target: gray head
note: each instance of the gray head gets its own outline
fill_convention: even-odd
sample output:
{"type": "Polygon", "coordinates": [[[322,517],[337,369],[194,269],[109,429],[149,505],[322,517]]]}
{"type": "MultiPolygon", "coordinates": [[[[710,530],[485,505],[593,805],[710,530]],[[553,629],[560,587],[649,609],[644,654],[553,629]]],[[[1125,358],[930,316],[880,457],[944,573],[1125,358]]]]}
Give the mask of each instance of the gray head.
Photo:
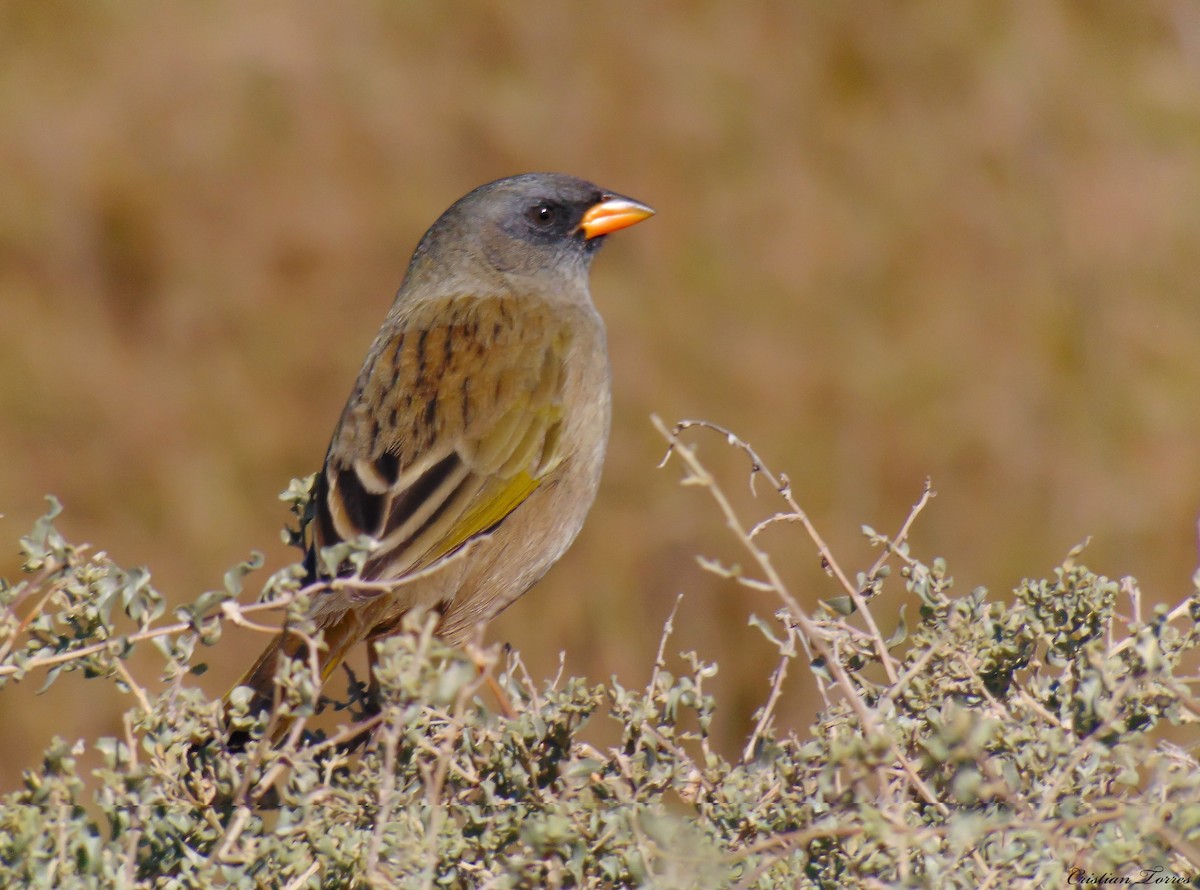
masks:
{"type": "Polygon", "coordinates": [[[498,180],[479,187],[454,203],[424,235],[412,258],[402,292],[417,284],[443,291],[468,275],[474,280],[533,276],[575,279],[585,275],[593,255],[608,234],[650,217],[654,211],[645,205],[572,176],[552,173],[530,173],[498,180]]]}

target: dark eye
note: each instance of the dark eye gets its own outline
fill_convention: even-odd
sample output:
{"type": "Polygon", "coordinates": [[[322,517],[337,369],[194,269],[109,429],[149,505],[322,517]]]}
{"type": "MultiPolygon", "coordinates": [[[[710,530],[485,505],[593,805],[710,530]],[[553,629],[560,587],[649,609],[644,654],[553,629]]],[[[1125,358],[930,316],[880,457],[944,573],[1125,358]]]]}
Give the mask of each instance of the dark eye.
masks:
{"type": "Polygon", "coordinates": [[[559,212],[556,206],[546,203],[539,203],[531,208],[527,213],[528,219],[540,228],[549,228],[554,225],[558,218],[559,212]]]}

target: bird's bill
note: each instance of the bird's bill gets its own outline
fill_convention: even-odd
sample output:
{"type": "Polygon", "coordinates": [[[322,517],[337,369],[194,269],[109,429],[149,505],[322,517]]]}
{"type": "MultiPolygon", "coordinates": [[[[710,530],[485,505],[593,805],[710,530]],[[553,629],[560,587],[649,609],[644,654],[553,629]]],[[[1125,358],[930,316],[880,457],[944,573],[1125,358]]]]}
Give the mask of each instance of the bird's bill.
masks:
{"type": "Polygon", "coordinates": [[[586,211],[581,219],[580,226],[587,240],[631,226],[652,216],[655,212],[652,208],[627,198],[612,196],[604,198],[586,211]]]}

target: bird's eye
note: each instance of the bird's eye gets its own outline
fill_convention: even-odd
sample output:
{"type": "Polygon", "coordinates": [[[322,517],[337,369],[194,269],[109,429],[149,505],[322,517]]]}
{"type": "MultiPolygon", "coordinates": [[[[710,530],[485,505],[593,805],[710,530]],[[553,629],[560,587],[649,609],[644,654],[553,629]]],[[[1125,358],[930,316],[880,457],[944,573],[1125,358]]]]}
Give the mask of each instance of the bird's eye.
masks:
{"type": "Polygon", "coordinates": [[[543,203],[539,203],[531,208],[528,212],[528,218],[537,226],[541,228],[549,228],[557,221],[558,213],[557,208],[551,204],[543,203]]]}

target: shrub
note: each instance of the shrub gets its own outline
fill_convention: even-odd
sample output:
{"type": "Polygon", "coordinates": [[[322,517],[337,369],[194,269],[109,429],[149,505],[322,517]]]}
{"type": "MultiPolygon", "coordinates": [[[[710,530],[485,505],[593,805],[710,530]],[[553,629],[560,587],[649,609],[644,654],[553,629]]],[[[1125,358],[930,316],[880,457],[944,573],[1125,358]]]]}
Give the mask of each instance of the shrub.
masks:
{"type": "MultiPolygon", "coordinates": [[[[1200,769],[1191,753],[1160,739],[1160,724],[1194,724],[1198,708],[1180,660],[1197,645],[1200,595],[1144,616],[1137,586],[1092,575],[1073,551],[1050,579],[1023,582],[1006,603],[979,589],[957,596],[942,560],[921,561],[909,551],[908,530],[933,492],[928,489],[895,537],[864,530],[881,554],[852,581],[841,569],[780,477],[732,433],[716,430],[751,459],[751,478],[769,486],[779,510],[758,524],[744,521],[684,438],[709,424],[684,423],[664,433],[688,483],[704,487],[748,558],[745,570],[706,560],[707,568],[779,597],[773,620],[753,619],[780,656],[767,699],[738,759],[721,756],[707,742],[718,704],[704,688],[717,666],[684,652],[679,673],[668,671],[669,619],[645,689],[573,678],[533,683],[516,655],[494,648],[447,649],[421,623],[380,645],[378,713],[364,713],[360,686],[349,687],[345,728],[327,736],[308,727],[320,699],[310,663],[287,666],[272,715],[248,714],[243,693],[212,701],[191,681],[229,621],[275,632],[281,615],[320,647],[303,614],[316,589],[303,589],[295,566],[265,579],[258,603],[239,601],[256,560],[230,570],[223,587],[167,614],[145,570],[120,568],[102,553],[66,542],[54,527],[57,503],[22,542],[27,579],[0,585],[0,686],[77,671],[130,693],[125,737],[53,742],[19,789],[0,798],[0,885],[7,887],[528,887],[820,887],[1061,885],[1124,877],[1195,882],[1200,870],[1200,769]],[[759,534],[782,522],[805,529],[845,594],[807,611],[775,569],[759,534]],[[797,661],[813,670],[824,707],[808,730],[779,727],[773,717],[786,674],[797,661]],[[165,659],[161,692],[131,673],[126,655],[148,643],[165,659]],[[885,635],[871,610],[881,596],[905,600],[915,614],[885,635]],[[621,742],[598,748],[579,735],[587,720],[616,720],[621,742]],[[103,768],[81,777],[75,760],[88,744],[103,755],[103,768]],[[224,744],[228,723],[250,740],[240,748],[224,744]]],[[[298,483],[285,495],[302,513],[306,488],[298,483]]]]}

